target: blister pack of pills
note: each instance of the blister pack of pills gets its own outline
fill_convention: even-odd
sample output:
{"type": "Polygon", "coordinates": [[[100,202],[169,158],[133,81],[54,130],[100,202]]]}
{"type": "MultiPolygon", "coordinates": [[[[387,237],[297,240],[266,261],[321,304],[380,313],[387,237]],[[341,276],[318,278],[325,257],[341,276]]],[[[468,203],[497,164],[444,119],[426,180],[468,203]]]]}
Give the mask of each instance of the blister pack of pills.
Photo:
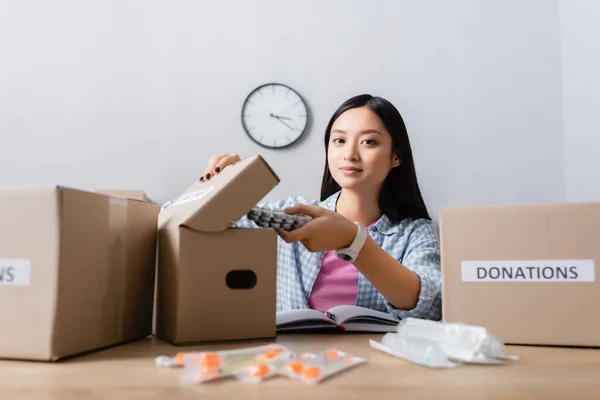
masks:
{"type": "Polygon", "coordinates": [[[260,346],[248,347],[239,349],[227,350],[212,352],[179,352],[174,357],[164,356],[156,357],[155,362],[158,367],[171,368],[178,368],[183,367],[191,362],[195,362],[199,360],[207,360],[211,359],[216,361],[219,365],[223,365],[238,361],[241,359],[253,359],[259,356],[266,359],[271,358],[278,354],[288,350],[284,347],[277,344],[269,344],[260,346]]]}
{"type": "Polygon", "coordinates": [[[206,352],[193,356],[184,357],[184,365],[185,373],[181,378],[181,385],[187,385],[205,382],[232,376],[244,381],[261,381],[273,376],[279,366],[293,358],[294,354],[288,349],[282,346],[274,344],[270,345],[241,349],[216,352],[206,352]]]}
{"type": "Polygon", "coordinates": [[[354,356],[336,349],[329,349],[320,353],[314,354],[305,354],[285,364],[280,371],[280,374],[296,380],[300,380],[308,384],[316,384],[328,378],[358,365],[365,363],[366,359],[354,356]]]}
{"type": "Polygon", "coordinates": [[[209,352],[182,352],[173,357],[161,356],[156,358],[156,365],[160,367],[175,368],[183,368],[184,372],[179,381],[184,386],[205,383],[228,377],[232,377],[243,382],[253,382],[257,383],[277,376],[301,381],[308,384],[315,384],[355,366],[367,362],[364,358],[356,357],[336,349],[329,349],[319,353],[296,353],[285,347],[277,344],[268,345],[221,351],[209,352]]]}
{"type": "Polygon", "coordinates": [[[294,214],[295,215],[287,214],[281,209],[257,205],[250,210],[247,215],[248,218],[256,222],[260,227],[267,228],[279,229],[287,231],[291,231],[300,228],[312,219],[308,215],[294,214]]]}
{"type": "Polygon", "coordinates": [[[250,382],[257,383],[274,377],[279,375],[282,368],[289,362],[294,359],[295,355],[293,354],[288,354],[268,360],[260,361],[236,370],[233,375],[239,380],[243,382],[250,382]]]}

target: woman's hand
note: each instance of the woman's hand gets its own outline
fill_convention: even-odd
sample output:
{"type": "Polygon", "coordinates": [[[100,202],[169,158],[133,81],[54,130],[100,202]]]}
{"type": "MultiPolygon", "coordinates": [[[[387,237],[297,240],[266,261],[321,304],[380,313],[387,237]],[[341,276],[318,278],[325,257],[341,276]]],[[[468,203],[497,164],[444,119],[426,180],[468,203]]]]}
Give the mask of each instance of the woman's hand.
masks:
{"type": "Polygon", "coordinates": [[[322,207],[298,204],[283,211],[289,215],[298,214],[309,215],[312,219],[305,225],[293,231],[289,231],[278,230],[278,234],[288,243],[299,241],[311,252],[318,252],[326,250],[335,250],[350,246],[357,234],[357,226],[351,221],[334,211],[329,210],[322,207]]]}
{"type": "Polygon", "coordinates": [[[209,161],[202,175],[199,179],[202,181],[206,181],[224,169],[224,168],[241,160],[239,156],[235,153],[230,155],[227,154],[218,156],[213,156],[209,161]]]}

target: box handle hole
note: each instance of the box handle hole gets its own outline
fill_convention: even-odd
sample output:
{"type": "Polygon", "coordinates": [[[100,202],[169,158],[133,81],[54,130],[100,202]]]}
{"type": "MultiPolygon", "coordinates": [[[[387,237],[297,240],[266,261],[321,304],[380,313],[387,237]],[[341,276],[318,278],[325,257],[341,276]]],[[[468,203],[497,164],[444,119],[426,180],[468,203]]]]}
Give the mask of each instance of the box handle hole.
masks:
{"type": "Polygon", "coordinates": [[[255,273],[251,270],[234,270],[229,272],[226,276],[226,285],[231,289],[252,289],[256,285],[257,281],[257,277],[255,273]]]}

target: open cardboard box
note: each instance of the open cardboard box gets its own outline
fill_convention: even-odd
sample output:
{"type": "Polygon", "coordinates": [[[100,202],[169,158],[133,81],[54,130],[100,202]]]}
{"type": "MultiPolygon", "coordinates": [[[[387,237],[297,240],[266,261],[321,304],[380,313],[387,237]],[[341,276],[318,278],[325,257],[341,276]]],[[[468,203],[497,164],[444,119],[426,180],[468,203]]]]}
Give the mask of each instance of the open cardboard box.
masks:
{"type": "Polygon", "coordinates": [[[276,336],[276,324],[277,233],[271,229],[235,228],[231,225],[241,218],[279,183],[279,178],[261,156],[254,156],[227,167],[207,182],[195,182],[159,215],[159,235],[155,335],[173,344],[180,344],[209,341],[269,338],[276,336]]]}

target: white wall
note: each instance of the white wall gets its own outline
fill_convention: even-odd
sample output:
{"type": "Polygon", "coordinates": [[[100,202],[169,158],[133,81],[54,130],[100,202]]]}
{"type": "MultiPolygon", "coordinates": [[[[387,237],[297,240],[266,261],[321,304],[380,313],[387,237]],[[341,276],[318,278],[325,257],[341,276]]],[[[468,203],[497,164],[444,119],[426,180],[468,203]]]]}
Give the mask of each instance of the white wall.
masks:
{"type": "Polygon", "coordinates": [[[565,171],[567,199],[571,201],[600,201],[600,49],[600,2],[593,0],[560,0],[560,15],[562,58],[562,92],[563,105],[566,167],[565,171]]]}
{"type": "Polygon", "coordinates": [[[138,1],[108,0],[95,2],[65,1],[0,1],[0,132],[3,155],[0,159],[0,184],[58,183],[83,188],[142,188],[159,203],[176,195],[201,173],[210,155],[236,151],[244,157],[261,152],[283,179],[268,200],[291,195],[318,197],[323,164],[323,130],[334,109],[349,96],[366,92],[386,97],[396,105],[405,118],[410,133],[423,192],[434,216],[441,205],[561,201],[565,196],[557,1],[538,0],[484,1],[354,1],[342,0],[290,2],[272,1],[138,1]],[[272,151],[259,148],[241,131],[240,112],[243,99],[255,87],[270,80],[282,82],[295,88],[307,99],[313,114],[312,129],[304,142],[287,150],[272,151]]]}

